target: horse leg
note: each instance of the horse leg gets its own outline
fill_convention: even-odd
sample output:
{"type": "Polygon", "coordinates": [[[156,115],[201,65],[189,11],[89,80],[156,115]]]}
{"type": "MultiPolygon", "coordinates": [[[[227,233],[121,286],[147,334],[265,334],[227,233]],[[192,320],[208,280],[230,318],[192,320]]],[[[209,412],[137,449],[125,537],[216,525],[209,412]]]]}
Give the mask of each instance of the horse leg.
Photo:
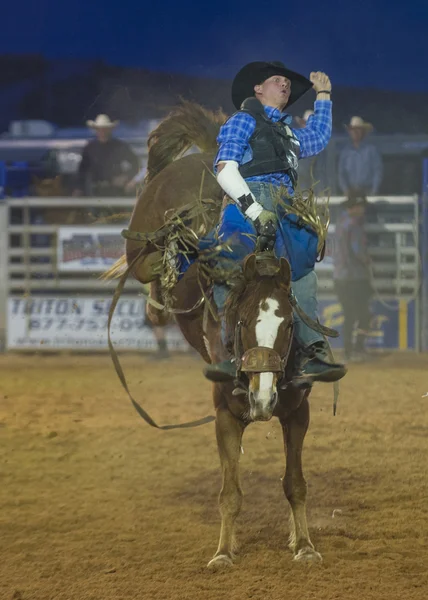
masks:
{"type": "Polygon", "coordinates": [[[232,566],[234,557],[233,552],[236,548],[234,532],[235,521],[240,511],[242,503],[242,491],[239,479],[239,462],[242,436],[245,428],[244,424],[231,414],[228,408],[218,407],[216,415],[216,435],[221,464],[223,479],[222,487],[219,498],[219,506],[221,517],[221,528],[218,548],[212,560],[208,563],[208,567],[232,566]]]}
{"type": "Polygon", "coordinates": [[[290,540],[290,547],[293,551],[295,560],[302,560],[321,561],[322,557],[314,548],[309,536],[306,514],[306,505],[307,485],[303,475],[302,462],[302,451],[304,439],[309,425],[309,404],[307,394],[299,406],[282,423],[286,456],[286,471],[283,480],[283,487],[285,495],[291,507],[292,514],[290,520],[291,527],[290,540]]]}

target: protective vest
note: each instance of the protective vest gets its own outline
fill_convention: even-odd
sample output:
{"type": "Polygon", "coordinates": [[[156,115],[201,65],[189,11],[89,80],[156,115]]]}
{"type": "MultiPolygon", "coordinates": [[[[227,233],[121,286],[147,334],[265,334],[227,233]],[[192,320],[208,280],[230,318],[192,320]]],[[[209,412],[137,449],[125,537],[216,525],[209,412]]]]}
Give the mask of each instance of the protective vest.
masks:
{"type": "Polygon", "coordinates": [[[267,116],[261,103],[256,98],[250,97],[243,102],[241,111],[250,114],[256,121],[256,127],[249,141],[252,153],[252,159],[247,163],[240,165],[239,170],[244,179],[250,177],[271,173],[284,172],[290,177],[292,187],[295,187],[297,180],[298,156],[300,152],[300,143],[288,125],[281,121],[273,122],[267,116]]]}

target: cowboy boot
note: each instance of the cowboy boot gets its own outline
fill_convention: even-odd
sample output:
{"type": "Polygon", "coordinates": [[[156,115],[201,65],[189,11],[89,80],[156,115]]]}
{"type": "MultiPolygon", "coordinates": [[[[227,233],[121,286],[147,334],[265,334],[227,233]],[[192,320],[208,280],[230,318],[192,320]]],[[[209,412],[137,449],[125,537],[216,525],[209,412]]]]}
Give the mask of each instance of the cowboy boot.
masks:
{"type": "Polygon", "coordinates": [[[297,355],[296,362],[296,373],[293,377],[291,382],[294,387],[310,387],[316,382],[325,382],[329,383],[337,381],[344,377],[347,372],[347,368],[344,364],[331,362],[332,358],[328,344],[325,342],[317,342],[309,346],[300,350],[297,355]]]}
{"type": "Polygon", "coordinates": [[[211,364],[204,368],[203,372],[206,378],[214,382],[229,382],[235,380],[237,376],[235,362],[235,358],[230,358],[217,363],[211,364]]]}
{"type": "Polygon", "coordinates": [[[222,346],[221,355],[225,358],[217,363],[212,363],[204,368],[203,372],[206,378],[214,382],[229,382],[235,380],[237,376],[235,357],[233,355],[233,343],[230,339],[225,343],[224,339],[222,346]]]}

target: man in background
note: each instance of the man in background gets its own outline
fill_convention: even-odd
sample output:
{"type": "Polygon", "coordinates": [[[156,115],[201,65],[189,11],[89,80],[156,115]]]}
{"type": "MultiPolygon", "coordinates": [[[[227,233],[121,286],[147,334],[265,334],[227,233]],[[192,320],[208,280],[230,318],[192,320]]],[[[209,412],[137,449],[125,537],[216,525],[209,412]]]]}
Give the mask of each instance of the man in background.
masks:
{"type": "Polygon", "coordinates": [[[334,245],[334,278],[335,290],[343,309],[344,319],[343,333],[345,358],[346,361],[361,361],[366,357],[365,342],[370,326],[371,315],[369,306],[372,293],[370,266],[370,259],[368,253],[366,236],[364,230],[367,199],[364,193],[359,190],[353,190],[349,193],[347,201],[343,203],[343,211],[338,220],[336,225],[334,245]],[[353,342],[354,329],[358,325],[355,346],[353,342]]]}
{"type": "Polygon", "coordinates": [[[134,177],[126,184],[125,189],[128,192],[135,190],[140,186],[142,187],[147,173],[147,168],[146,164],[144,164],[134,177]]]}
{"type": "Polygon", "coordinates": [[[373,128],[372,124],[365,122],[360,116],[354,116],[346,127],[350,138],[350,143],[344,147],[339,156],[338,175],[339,188],[344,195],[348,195],[354,188],[359,190],[367,195],[377,195],[382,181],[383,173],[383,166],[381,156],[375,146],[367,141],[368,135],[372,132],[373,128]]]}
{"type": "Polygon", "coordinates": [[[88,142],[83,151],[78,173],[78,185],[73,195],[100,196],[124,195],[128,183],[136,174],[139,168],[138,158],[131,148],[127,143],[112,136],[113,129],[118,125],[118,121],[112,122],[107,115],[99,114],[94,121],[90,120],[86,123],[95,133],[96,138],[88,142]]]}

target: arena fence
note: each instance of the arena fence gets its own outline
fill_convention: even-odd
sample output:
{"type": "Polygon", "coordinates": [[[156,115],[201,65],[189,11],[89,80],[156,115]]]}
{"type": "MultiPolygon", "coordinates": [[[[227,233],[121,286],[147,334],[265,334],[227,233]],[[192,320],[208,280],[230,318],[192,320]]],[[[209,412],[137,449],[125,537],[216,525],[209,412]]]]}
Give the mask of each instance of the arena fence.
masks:
{"type": "MultiPolygon", "coordinates": [[[[116,282],[103,282],[99,277],[123,252],[123,240],[119,233],[127,224],[135,202],[132,198],[15,198],[4,200],[0,205],[0,282],[0,340],[2,350],[107,350],[107,315],[116,282]]],[[[423,283],[419,225],[420,203],[417,196],[369,197],[367,233],[372,257],[375,292],[372,305],[372,333],[367,343],[374,347],[419,351],[423,341],[420,334],[421,324],[427,321],[427,309],[423,310],[422,295],[427,290],[423,283]]],[[[126,285],[123,297],[117,309],[113,327],[113,340],[120,349],[149,349],[155,347],[154,335],[145,320],[145,303],[139,285],[130,278],[126,285]]],[[[340,329],[343,321],[341,309],[334,294],[332,257],[335,224],[343,197],[332,197],[330,201],[331,221],[325,259],[315,267],[319,280],[320,318],[326,325],[340,329]]],[[[182,350],[188,348],[176,327],[170,326],[167,335],[170,347],[182,350]]]]}

